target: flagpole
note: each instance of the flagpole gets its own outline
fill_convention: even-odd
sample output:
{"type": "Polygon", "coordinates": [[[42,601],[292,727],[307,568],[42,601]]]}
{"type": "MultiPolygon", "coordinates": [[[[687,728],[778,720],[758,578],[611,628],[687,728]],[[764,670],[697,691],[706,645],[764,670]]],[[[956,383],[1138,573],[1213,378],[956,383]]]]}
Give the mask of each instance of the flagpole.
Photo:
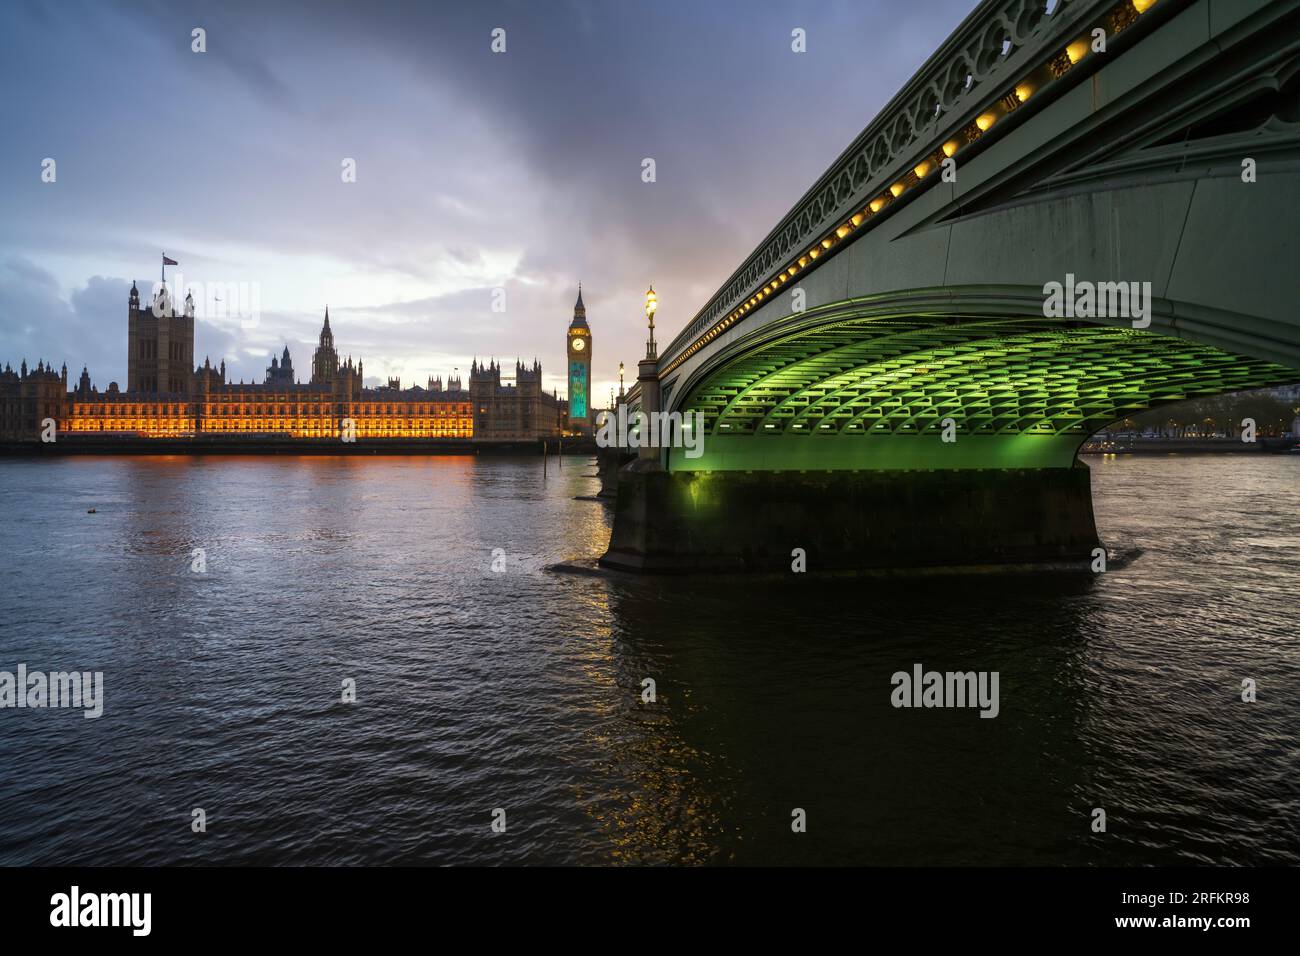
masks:
{"type": "Polygon", "coordinates": [[[165,252],[162,253],[161,280],[163,286],[165,286],[165,265],[166,259],[165,252]]]}

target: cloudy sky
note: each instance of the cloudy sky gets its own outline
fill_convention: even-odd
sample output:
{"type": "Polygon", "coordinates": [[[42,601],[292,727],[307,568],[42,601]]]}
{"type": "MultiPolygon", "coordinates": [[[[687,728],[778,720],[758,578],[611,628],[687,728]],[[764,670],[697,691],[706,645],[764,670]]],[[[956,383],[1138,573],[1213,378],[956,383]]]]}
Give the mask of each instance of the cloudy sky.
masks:
{"type": "MultiPolygon", "coordinates": [[[[225,360],[234,378],[261,379],[270,353],[287,345],[304,376],[327,303],[339,351],[364,360],[368,383],[393,374],[409,385],[481,358],[542,360],[548,386],[564,391],[564,334],[580,279],[594,340],[594,396],[606,398],[622,359],[631,369],[644,346],[643,292],[654,282],[663,341],[677,332],[815,179],[969,12],[974,0],[930,0],[909,4],[848,0],[558,0],[446,2],[100,2],[4,0],[0,16],[0,361],[66,360],[74,377],[85,364],[99,387],[126,380],[126,292],[134,278],[146,293],[158,276],[161,251],[181,262],[168,273],[188,284],[245,283],[245,315],[200,314],[195,353],[225,360]],[[191,52],[193,28],[206,30],[206,53],[191,52]],[[791,51],[793,29],[806,30],[806,53],[791,51]],[[656,182],[642,182],[643,159],[655,160],[656,182]],[[55,159],[56,182],[41,181],[45,159],[55,159]],[[496,28],[505,29],[505,53],[490,49],[496,28]],[[342,182],[345,159],[355,160],[356,182],[342,182]],[[503,313],[492,310],[495,289],[505,289],[503,313]]],[[[228,294],[218,310],[239,310],[228,294]]]]}

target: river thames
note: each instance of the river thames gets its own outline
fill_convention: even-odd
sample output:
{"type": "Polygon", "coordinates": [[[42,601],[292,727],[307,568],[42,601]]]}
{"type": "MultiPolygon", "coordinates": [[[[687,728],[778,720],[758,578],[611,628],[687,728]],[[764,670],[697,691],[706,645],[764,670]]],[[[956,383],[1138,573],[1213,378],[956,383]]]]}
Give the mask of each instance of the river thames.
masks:
{"type": "Polygon", "coordinates": [[[1300,459],[1262,455],[1089,458],[1102,540],[1144,550],[1134,563],[1091,578],[1005,577],[850,580],[646,579],[555,573],[553,563],[601,554],[609,538],[608,506],[574,499],[599,488],[586,459],[570,458],[543,479],[541,458],[55,458],[0,461],[0,669],[103,671],[104,714],[93,721],[75,710],[0,709],[0,864],[736,863],[741,864],[1300,864],[1300,459]],[[1000,672],[1000,714],[892,708],[890,675],[920,662],[926,669],[1000,672]],[[792,809],[807,811],[807,833],[791,832],[792,809]],[[1091,811],[1106,810],[1107,833],[1091,832],[1091,811]],[[1258,702],[1241,701],[1244,678],[1258,682],[1258,702]],[[640,701],[645,677],[656,681],[657,702],[640,701]],[[493,809],[506,810],[507,832],[491,831],[493,809]],[[343,681],[356,681],[356,703],[341,702],[343,681]],[[196,807],[206,815],[206,833],[190,827],[196,807]],[[191,570],[199,548],[207,571],[191,570]]]}

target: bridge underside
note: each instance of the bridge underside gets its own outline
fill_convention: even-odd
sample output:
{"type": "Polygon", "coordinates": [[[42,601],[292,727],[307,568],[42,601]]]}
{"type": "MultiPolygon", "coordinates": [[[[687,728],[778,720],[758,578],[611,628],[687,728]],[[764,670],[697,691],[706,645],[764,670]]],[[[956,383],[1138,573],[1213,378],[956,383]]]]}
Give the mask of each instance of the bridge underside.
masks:
{"type": "Polygon", "coordinates": [[[1167,334],[1042,317],[995,318],[954,315],[912,315],[893,318],[848,316],[820,323],[744,351],[706,375],[677,408],[704,414],[703,455],[691,459],[682,448],[669,452],[669,471],[877,470],[1070,468],[1081,444],[1104,425],[1141,411],[1181,400],[1295,381],[1296,371],[1167,334]]]}

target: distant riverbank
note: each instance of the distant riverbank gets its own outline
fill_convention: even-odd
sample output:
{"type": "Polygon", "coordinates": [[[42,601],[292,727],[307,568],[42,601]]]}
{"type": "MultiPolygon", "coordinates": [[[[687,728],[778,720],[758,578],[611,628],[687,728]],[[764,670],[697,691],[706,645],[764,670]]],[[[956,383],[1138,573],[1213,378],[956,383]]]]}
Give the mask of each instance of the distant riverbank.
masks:
{"type": "Polygon", "coordinates": [[[69,455],[202,455],[206,454],[239,455],[541,455],[544,449],[552,455],[560,450],[567,455],[592,455],[597,450],[592,438],[541,439],[510,441],[488,441],[468,439],[359,439],[353,442],[344,442],[338,439],[302,439],[271,437],[210,437],[154,438],[88,435],[68,435],[48,444],[36,441],[0,442],[0,456],[69,455]]]}
{"type": "Polygon", "coordinates": [[[1080,454],[1094,455],[1109,454],[1169,454],[1173,453],[1196,454],[1212,453],[1221,454],[1286,453],[1294,448],[1300,449],[1300,441],[1287,438],[1259,438],[1256,442],[1247,443],[1234,438],[1204,439],[1175,439],[1137,438],[1133,439],[1097,440],[1085,443],[1080,450],[1080,454]]]}
{"type": "MultiPolygon", "coordinates": [[[[56,442],[22,441],[0,442],[0,457],[60,455],[341,455],[355,456],[408,455],[467,456],[486,455],[541,455],[544,447],[549,455],[561,449],[565,455],[593,455],[598,451],[594,438],[537,439],[510,441],[488,441],[468,439],[359,439],[348,444],[338,439],[295,439],[270,436],[153,438],[78,434],[62,436],[56,442]]],[[[1208,439],[1166,439],[1144,438],[1088,441],[1079,452],[1085,455],[1122,454],[1230,454],[1287,453],[1293,448],[1300,450],[1300,440],[1264,437],[1251,444],[1230,438],[1208,439]]]]}

